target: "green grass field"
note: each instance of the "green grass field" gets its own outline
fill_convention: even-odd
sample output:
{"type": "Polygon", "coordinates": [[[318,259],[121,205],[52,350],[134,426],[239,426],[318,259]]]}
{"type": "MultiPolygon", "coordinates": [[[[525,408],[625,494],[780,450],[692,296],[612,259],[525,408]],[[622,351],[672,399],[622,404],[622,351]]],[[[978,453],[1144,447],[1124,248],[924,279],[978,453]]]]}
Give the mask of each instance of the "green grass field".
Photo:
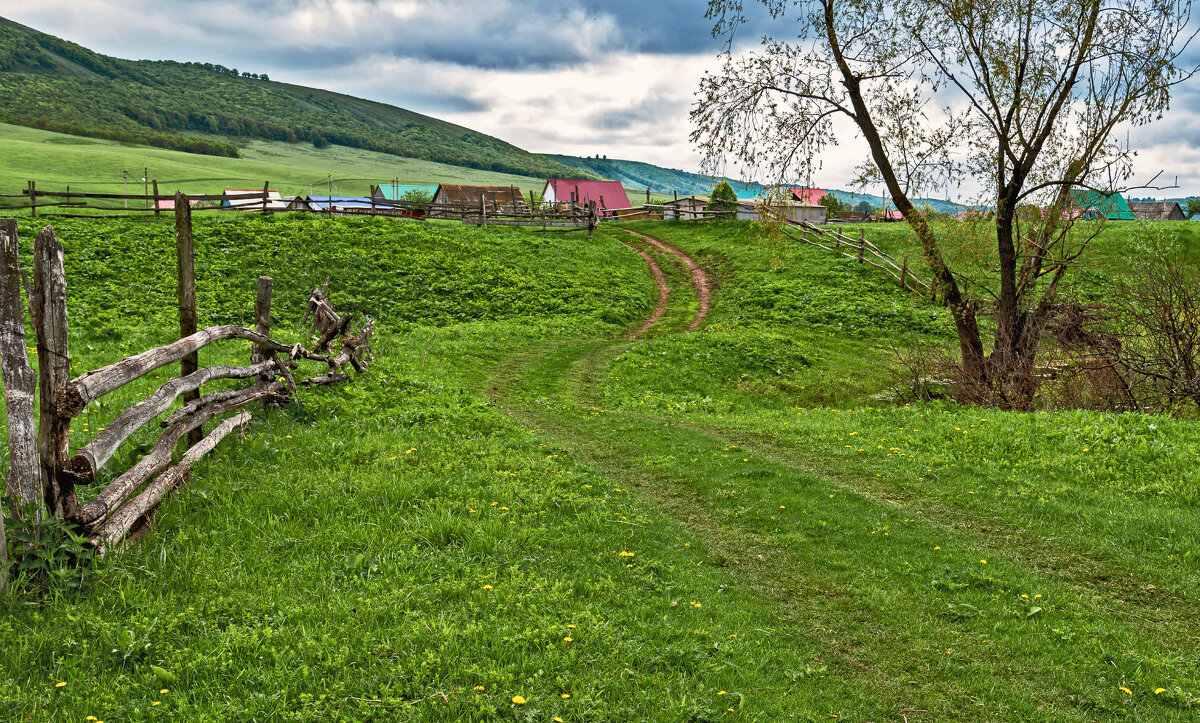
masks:
{"type": "MultiPolygon", "coordinates": [[[[306,290],[328,273],[336,302],[357,301],[381,322],[376,362],[347,386],[300,393],[293,407],[269,414],[198,467],[184,493],[168,501],[150,533],[97,570],[82,596],[8,597],[0,621],[0,718],[16,720],[432,720],[693,721],[1194,720],[1200,708],[1199,422],[1165,417],[1074,412],[1021,414],[938,404],[899,406],[880,401],[899,379],[895,344],[938,344],[953,337],[945,312],[900,290],[859,265],[786,240],[764,241],[751,224],[628,224],[700,260],[715,283],[710,314],[696,332],[681,333],[699,306],[684,269],[667,254],[654,253],[671,287],[663,320],[638,341],[625,338],[654,307],[656,292],[631,234],[606,226],[595,238],[431,222],[282,216],[197,219],[200,323],[250,322],[255,276],[275,277],[274,334],[295,340],[306,290]]],[[[90,369],[173,336],[172,226],[155,219],[54,222],[66,249],[74,364],[90,369]]],[[[72,430],[77,445],[148,389],[130,387],[88,410],[72,430]]],[[[231,343],[201,353],[204,364],[243,361],[249,349],[231,343]]],[[[112,475],[152,438],[144,431],[119,453],[112,475]]],[[[24,250],[38,226],[21,220],[24,250]]]]}
{"type": "Polygon", "coordinates": [[[68,186],[81,192],[122,193],[122,170],[129,170],[130,194],[142,194],[142,169],[149,168],[150,179],[158,179],[160,192],[218,193],[225,188],[261,188],[265,181],[285,195],[314,194],[327,195],[332,177],[332,195],[368,195],[372,184],[389,183],[398,176],[401,184],[436,185],[440,183],[516,186],[527,194],[531,189],[540,193],[546,180],[450,165],[337,146],[317,150],[312,145],[249,140],[241,146],[243,159],[212,157],[49,132],[0,123],[0,152],[6,161],[0,165],[0,193],[19,194],[32,179],[40,189],[62,191],[68,186]]]}

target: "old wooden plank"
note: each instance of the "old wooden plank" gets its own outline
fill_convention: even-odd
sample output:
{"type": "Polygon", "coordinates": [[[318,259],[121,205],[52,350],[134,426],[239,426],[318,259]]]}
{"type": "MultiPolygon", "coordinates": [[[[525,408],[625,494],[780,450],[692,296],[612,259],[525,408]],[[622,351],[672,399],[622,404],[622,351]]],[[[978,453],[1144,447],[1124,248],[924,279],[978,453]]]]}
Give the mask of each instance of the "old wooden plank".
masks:
{"type": "MultiPolygon", "coordinates": [[[[40,521],[43,515],[40,470],[34,416],[34,396],[37,382],[35,373],[28,362],[25,332],[25,316],[20,294],[20,272],[17,223],[16,219],[2,219],[0,223],[0,359],[7,416],[10,455],[5,487],[7,496],[24,505],[33,504],[35,521],[40,521]]],[[[0,544],[0,575],[5,568],[3,561],[5,552],[0,544]]],[[[0,515],[0,542],[3,538],[2,515],[0,515]]]]}
{"type": "Polygon", "coordinates": [[[52,228],[47,226],[38,233],[34,247],[34,315],[37,322],[37,348],[39,359],[39,413],[38,448],[41,464],[42,494],[50,514],[63,518],[72,514],[76,506],[74,483],[69,477],[60,474],[67,457],[71,415],[65,414],[62,408],[70,378],[70,364],[63,247],[56,237],[52,228]]]}

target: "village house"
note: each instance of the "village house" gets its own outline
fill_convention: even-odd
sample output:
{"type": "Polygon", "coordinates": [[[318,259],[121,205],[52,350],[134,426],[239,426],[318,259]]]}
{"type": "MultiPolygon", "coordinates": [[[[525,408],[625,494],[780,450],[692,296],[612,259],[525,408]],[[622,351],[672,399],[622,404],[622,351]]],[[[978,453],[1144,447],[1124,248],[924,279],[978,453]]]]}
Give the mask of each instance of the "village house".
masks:
{"type": "MultiPolygon", "coordinates": [[[[249,198],[229,200],[224,200],[220,203],[222,208],[244,210],[263,210],[263,202],[261,198],[262,189],[225,189],[222,195],[233,196],[251,194],[258,194],[260,198],[249,198]]],[[[269,189],[266,210],[271,211],[287,211],[291,201],[282,198],[279,191],[269,189]]]]}
{"type": "Polygon", "coordinates": [[[1176,220],[1181,221],[1188,220],[1179,203],[1171,201],[1135,202],[1130,201],[1128,205],[1138,220],[1176,220]]]}
{"type": "Polygon", "coordinates": [[[511,186],[473,186],[442,184],[437,189],[433,197],[429,218],[459,218],[464,211],[471,213],[484,207],[489,214],[526,215],[530,213],[529,203],[518,188],[511,186]]]}
{"type": "Polygon", "coordinates": [[[553,204],[574,202],[585,205],[594,201],[601,210],[630,208],[631,204],[621,183],[616,181],[604,181],[557,179],[547,179],[542,195],[545,203],[553,204]]]}

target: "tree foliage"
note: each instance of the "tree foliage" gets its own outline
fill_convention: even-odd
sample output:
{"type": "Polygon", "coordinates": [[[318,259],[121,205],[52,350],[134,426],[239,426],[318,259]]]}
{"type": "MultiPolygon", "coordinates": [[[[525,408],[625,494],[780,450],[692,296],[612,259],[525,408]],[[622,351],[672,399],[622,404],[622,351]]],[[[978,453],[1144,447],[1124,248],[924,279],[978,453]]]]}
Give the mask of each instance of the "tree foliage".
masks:
{"type": "Polygon", "coordinates": [[[848,210],[848,206],[837,198],[831,194],[825,194],[818,200],[818,204],[827,208],[828,212],[834,213],[841,211],[848,210]]]}
{"type": "Polygon", "coordinates": [[[723,180],[712,191],[709,202],[705,209],[709,211],[721,212],[724,217],[735,217],[738,206],[738,198],[736,193],[732,187],[728,182],[723,180]]]}
{"type": "MultiPolygon", "coordinates": [[[[1173,86],[1195,74],[1180,57],[1195,32],[1190,26],[1190,0],[811,0],[759,0],[784,29],[800,28],[798,38],[765,37],[760,50],[736,58],[728,50],[721,70],[702,79],[692,138],[704,155],[708,172],[720,172],[729,160],[773,178],[810,177],[837,138],[838,119],[848,120],[864,139],[870,154],[860,168],[862,180],[882,183],[916,234],[939,296],[952,313],[958,333],[964,384],[979,388],[989,402],[1024,408],[1031,406],[1036,384],[1033,370],[1040,339],[1056,303],[1062,278],[1087,246],[1069,233],[1070,188],[1114,188],[1132,177],[1132,149],[1119,144],[1118,129],[1158,119],[1168,104],[1173,86]],[[995,252],[984,278],[966,278],[953,266],[938,230],[912,201],[923,190],[941,189],[972,181],[985,189],[981,204],[995,209],[995,252]],[[988,350],[977,319],[981,313],[995,317],[995,335],[988,350]],[[1040,214],[1017,213],[1026,204],[1046,209],[1040,214]]],[[[743,16],[744,0],[709,0],[708,15],[730,43],[743,16]]]]}

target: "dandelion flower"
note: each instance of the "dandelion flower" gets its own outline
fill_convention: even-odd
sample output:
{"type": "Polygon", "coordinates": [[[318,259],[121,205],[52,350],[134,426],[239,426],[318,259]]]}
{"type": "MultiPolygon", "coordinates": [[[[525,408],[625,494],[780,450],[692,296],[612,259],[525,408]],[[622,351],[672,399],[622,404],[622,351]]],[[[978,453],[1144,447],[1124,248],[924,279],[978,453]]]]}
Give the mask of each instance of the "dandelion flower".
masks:
{"type": "Polygon", "coordinates": [[[516,705],[522,705],[526,704],[526,700],[523,696],[517,695],[512,698],[512,703],[516,705]]]}
{"type": "Polygon", "coordinates": [[[934,551],[941,550],[940,546],[936,546],[932,549],[936,550],[934,551]]]}
{"type": "Polygon", "coordinates": [[[1159,687],[1154,690],[1154,694],[1156,695],[1160,695],[1165,692],[1165,688],[1159,687]]]}
{"type": "Polygon", "coordinates": [[[168,688],[164,688],[159,691],[161,696],[169,693],[170,692],[168,688]]]}
{"type": "Polygon", "coordinates": [[[485,590],[489,591],[494,589],[492,585],[488,584],[485,584],[482,589],[485,590]]]}
{"type": "Polygon", "coordinates": [[[785,509],[786,509],[786,507],[782,505],[778,508],[782,510],[785,509]]]}
{"type": "Polygon", "coordinates": [[[570,694],[566,693],[561,694],[561,698],[565,700],[570,698],[571,697],[570,694]]]}
{"type": "Polygon", "coordinates": [[[573,638],[569,636],[567,636],[563,638],[563,642],[569,643],[573,642],[573,638]]]}
{"type": "Polygon", "coordinates": [[[1120,686],[1119,689],[1127,695],[1132,695],[1132,691],[1128,688],[1124,686],[1120,686]]]}
{"type": "Polygon", "coordinates": [[[573,624],[568,624],[567,627],[569,629],[575,629],[577,625],[573,624]]]}
{"type": "Polygon", "coordinates": [[[64,687],[68,684],[64,681],[65,682],[59,682],[55,684],[56,689],[57,688],[62,688],[64,687]]]}
{"type": "Polygon", "coordinates": [[[987,560],[985,559],[981,559],[980,562],[980,564],[987,564],[987,560]]]}
{"type": "Polygon", "coordinates": [[[485,687],[481,685],[477,685],[475,686],[474,686],[473,690],[482,692],[485,691],[485,687]]]}
{"type": "Polygon", "coordinates": [[[716,694],[720,696],[726,695],[726,691],[725,690],[721,690],[716,694]]]}
{"type": "Polygon", "coordinates": [[[154,701],[151,703],[152,707],[161,705],[161,701],[154,701]]]}
{"type": "Polygon", "coordinates": [[[556,723],[563,723],[563,719],[560,717],[554,717],[553,720],[556,723]]]}
{"type": "Polygon", "coordinates": [[[1039,599],[1043,596],[1040,594],[1035,594],[1034,597],[1034,599],[1039,599]]]}
{"type": "Polygon", "coordinates": [[[1023,599],[1029,599],[1029,595],[1027,594],[1022,594],[1019,596],[1023,599]]]}

